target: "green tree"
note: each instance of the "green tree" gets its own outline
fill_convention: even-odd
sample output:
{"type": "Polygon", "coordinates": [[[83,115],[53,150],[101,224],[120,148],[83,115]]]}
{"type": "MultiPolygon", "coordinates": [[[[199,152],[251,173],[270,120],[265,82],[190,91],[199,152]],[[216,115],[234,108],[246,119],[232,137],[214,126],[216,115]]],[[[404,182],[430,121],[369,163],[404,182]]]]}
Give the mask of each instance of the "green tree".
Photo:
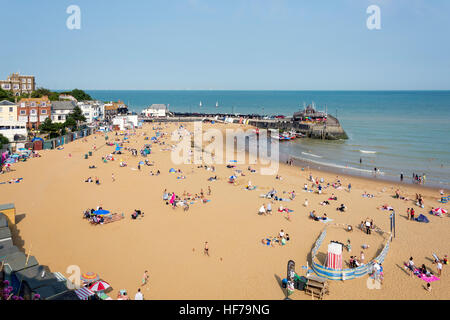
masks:
{"type": "Polygon", "coordinates": [[[67,94],[73,96],[78,101],[93,100],[91,96],[83,91],[84,90],[78,89],[73,89],[73,90],[68,92],[64,92],[62,93],[67,94]]]}
{"type": "Polygon", "coordinates": [[[54,92],[51,91],[51,90],[44,88],[38,88],[38,89],[32,92],[31,94],[31,98],[40,98],[44,96],[48,96],[49,100],[54,101],[58,101],[60,93],[54,92]]]}
{"type": "Polygon", "coordinates": [[[40,125],[39,130],[44,133],[48,133],[50,136],[50,138],[52,138],[60,136],[64,130],[64,125],[59,123],[54,123],[49,117],[40,125]]]}
{"type": "Polygon", "coordinates": [[[4,89],[0,88],[0,101],[5,100],[7,100],[11,102],[15,102],[15,99],[13,93],[10,91],[2,90],[4,89]]]}
{"type": "Polygon", "coordinates": [[[7,138],[1,134],[0,135],[0,149],[4,147],[2,146],[10,143],[9,142],[8,138],[7,138]]]}
{"type": "Polygon", "coordinates": [[[74,118],[69,115],[66,119],[66,120],[63,125],[64,125],[65,128],[69,128],[73,131],[75,131],[77,127],[77,122],[74,118]]]}

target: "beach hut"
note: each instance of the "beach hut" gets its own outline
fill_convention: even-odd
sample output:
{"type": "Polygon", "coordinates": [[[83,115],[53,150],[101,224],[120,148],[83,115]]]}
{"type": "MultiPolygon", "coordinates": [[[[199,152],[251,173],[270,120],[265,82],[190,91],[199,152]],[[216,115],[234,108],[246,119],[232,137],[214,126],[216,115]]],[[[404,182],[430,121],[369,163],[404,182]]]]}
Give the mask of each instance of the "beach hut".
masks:
{"type": "Polygon", "coordinates": [[[8,225],[15,225],[15,216],[16,212],[15,211],[15,207],[13,203],[9,203],[7,204],[0,204],[0,213],[4,215],[7,219],[8,223],[8,225]]]}
{"type": "Polygon", "coordinates": [[[16,275],[16,273],[22,270],[33,267],[38,265],[38,262],[34,256],[28,256],[21,252],[15,252],[0,258],[0,263],[4,263],[3,271],[3,275],[4,279],[10,281],[11,285],[13,288],[15,294],[17,294],[21,284],[19,280],[16,275]]]}
{"type": "Polygon", "coordinates": [[[24,299],[31,299],[35,294],[39,294],[42,299],[46,299],[56,295],[64,292],[68,290],[65,284],[59,281],[55,275],[50,270],[47,266],[37,265],[19,271],[15,273],[15,275],[20,284],[20,290],[19,295],[24,297],[24,299]]]}
{"type": "Polygon", "coordinates": [[[332,242],[328,245],[327,262],[327,267],[330,268],[340,270],[342,269],[342,244],[334,242],[332,242]]]}
{"type": "Polygon", "coordinates": [[[8,227],[8,221],[6,217],[3,213],[0,213],[0,228],[7,227],[8,227]]]}
{"type": "Polygon", "coordinates": [[[8,227],[1,227],[0,230],[0,245],[3,242],[10,240],[12,240],[12,238],[10,230],[8,227]]]}

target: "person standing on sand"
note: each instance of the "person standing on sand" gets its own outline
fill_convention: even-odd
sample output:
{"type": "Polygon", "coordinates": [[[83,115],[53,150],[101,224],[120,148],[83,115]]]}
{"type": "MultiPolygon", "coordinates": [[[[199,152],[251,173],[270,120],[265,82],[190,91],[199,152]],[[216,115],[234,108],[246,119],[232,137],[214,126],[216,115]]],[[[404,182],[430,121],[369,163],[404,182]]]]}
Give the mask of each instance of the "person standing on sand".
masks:
{"type": "Polygon", "coordinates": [[[209,251],[208,242],[205,242],[204,250],[204,254],[209,256],[209,251]]]}
{"type": "Polygon", "coordinates": [[[350,182],[348,185],[348,191],[351,192],[351,187],[352,187],[350,182]]]}
{"type": "Polygon", "coordinates": [[[440,277],[442,273],[442,268],[443,266],[440,260],[439,262],[438,260],[437,264],[438,276],[440,277]]]}
{"type": "Polygon", "coordinates": [[[143,294],[141,292],[139,287],[137,294],[136,292],[135,299],[133,300],[144,300],[143,294]]]}
{"type": "Polygon", "coordinates": [[[403,181],[403,171],[400,175],[400,181],[403,181]]]}
{"type": "Polygon", "coordinates": [[[148,272],[149,271],[145,270],[142,280],[142,286],[146,285],[147,281],[149,277],[148,272]]]}
{"type": "Polygon", "coordinates": [[[112,182],[115,182],[115,177],[113,172],[112,175],[112,182]]]}
{"type": "Polygon", "coordinates": [[[208,188],[208,196],[211,195],[211,189],[209,185],[208,188]]]}

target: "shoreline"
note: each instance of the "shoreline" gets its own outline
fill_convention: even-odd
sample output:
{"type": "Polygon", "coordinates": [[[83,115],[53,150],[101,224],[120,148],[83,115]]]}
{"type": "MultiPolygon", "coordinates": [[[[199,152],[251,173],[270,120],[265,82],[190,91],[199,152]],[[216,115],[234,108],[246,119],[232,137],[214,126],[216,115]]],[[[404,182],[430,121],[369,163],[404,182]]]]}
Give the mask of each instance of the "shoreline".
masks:
{"type": "MultiPolygon", "coordinates": [[[[382,230],[389,230],[388,212],[377,209],[381,205],[388,204],[394,206],[397,216],[397,233],[384,264],[386,277],[382,290],[369,290],[366,286],[366,278],[330,283],[330,294],[326,300],[359,299],[370,300],[387,299],[448,299],[446,269],[441,280],[434,283],[432,295],[421,289],[419,280],[412,278],[397,267],[411,256],[420,264],[425,263],[435,270],[429,261],[432,251],[439,255],[448,254],[449,218],[428,215],[431,206],[437,206],[437,194],[429,189],[420,190],[425,200],[425,209],[419,209],[414,202],[391,198],[397,188],[396,184],[338,174],[343,188],[325,187],[323,194],[302,192],[302,188],[311,171],[313,177],[324,178],[325,183],[336,181],[336,174],[314,169],[306,170],[279,162],[279,174],[283,179],[261,175],[259,169],[266,165],[260,164],[252,165],[257,172],[251,174],[246,164],[227,169],[226,164],[216,166],[216,173],[193,164],[174,164],[171,160],[171,152],[166,149],[176,142],[170,141],[170,133],[177,129],[179,124],[162,124],[160,132],[168,133],[159,139],[166,144],[153,144],[148,160],[154,161],[154,166],[136,169],[137,164],[144,158],[133,156],[126,150],[113,161],[103,162],[101,158],[115,150],[114,146],[106,146],[105,134],[99,133],[87,137],[87,142],[79,140],[66,144],[62,150],[43,150],[40,157],[16,164],[14,170],[3,177],[8,178],[24,177],[22,183],[1,185],[0,203],[15,203],[19,218],[14,239],[25,253],[31,251],[41,264],[49,266],[51,270],[64,273],[69,265],[78,265],[82,272],[96,272],[114,288],[110,295],[114,298],[119,289],[126,289],[132,298],[141,284],[141,276],[144,270],[149,270],[150,284],[142,288],[145,298],[154,300],[205,299],[273,300],[285,296],[279,282],[286,276],[286,263],[291,259],[295,261],[299,275],[303,275],[313,245],[326,224],[311,220],[308,213],[314,210],[321,215],[325,213],[337,224],[351,224],[356,229],[350,234],[340,230],[330,231],[328,239],[344,242],[350,237],[356,255],[361,244],[370,244],[370,248],[365,252],[368,259],[375,257],[381,240],[377,235],[369,236],[357,229],[360,221],[370,217],[382,230]],[[164,188],[181,196],[184,191],[194,194],[211,189],[207,204],[195,201],[186,212],[182,208],[172,209],[161,198],[164,188]],[[109,224],[93,226],[82,216],[83,210],[100,206],[114,213],[124,213],[125,219],[109,224]],[[269,202],[259,196],[268,193],[274,187],[284,199],[294,189],[297,197],[287,202],[275,202],[273,215],[258,216],[258,207],[269,202]],[[281,229],[285,230],[291,237],[287,245],[270,247],[261,244],[261,239],[276,235],[281,229]],[[413,207],[431,220],[427,225],[406,219],[406,207],[413,207]],[[237,177],[236,185],[228,183],[228,177],[239,169],[246,175],[237,177]],[[327,206],[319,204],[333,193],[340,199],[327,206]],[[145,218],[131,219],[130,215],[136,208],[145,212],[145,218]],[[277,210],[280,204],[293,210],[289,217],[277,210]],[[100,185],[84,182],[88,176],[99,177],[100,185]],[[343,202],[349,209],[344,213],[338,212],[335,207],[343,202]],[[185,179],[178,179],[179,173],[169,173],[171,168],[181,169],[185,179]],[[250,178],[257,191],[244,190],[250,178]],[[93,149],[93,145],[97,145],[97,152],[87,159],[83,156],[93,149]],[[203,247],[206,240],[209,244],[209,256],[204,256],[203,247]],[[374,198],[361,197],[363,191],[375,194],[374,198]],[[123,158],[128,167],[119,167],[119,160],[123,158]],[[344,189],[350,181],[352,185],[351,193],[344,189]],[[149,173],[160,169],[161,174],[156,176],[149,173]],[[217,181],[212,182],[207,179],[216,174],[217,181]],[[306,197],[310,205],[303,206],[306,197]],[[419,234],[421,241],[413,241],[419,234]],[[210,285],[213,278],[217,285],[210,285]],[[92,164],[98,168],[89,169],[92,164]]],[[[144,132],[148,139],[156,134],[151,125],[145,125],[129,135],[123,147],[139,149],[150,142],[144,139],[144,132]]],[[[410,197],[419,190],[412,185],[402,185],[400,194],[410,197]]],[[[290,298],[297,300],[312,298],[297,290],[290,298]]],[[[124,136],[116,136],[113,132],[109,134],[109,142],[124,141],[124,136]]],[[[236,125],[204,125],[205,130],[211,128],[226,129],[236,125]]],[[[182,123],[192,133],[193,123],[182,123]]],[[[319,251],[322,257],[327,251],[325,244],[319,251]]],[[[343,259],[349,261],[349,253],[345,251],[343,259]]]]}

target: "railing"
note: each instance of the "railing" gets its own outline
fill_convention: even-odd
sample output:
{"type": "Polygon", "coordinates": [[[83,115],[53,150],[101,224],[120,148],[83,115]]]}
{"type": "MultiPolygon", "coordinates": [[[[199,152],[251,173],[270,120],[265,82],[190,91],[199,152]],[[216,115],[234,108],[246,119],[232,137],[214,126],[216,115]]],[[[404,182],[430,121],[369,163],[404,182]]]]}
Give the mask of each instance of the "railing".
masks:
{"type": "MultiPolygon", "coordinates": [[[[313,249],[311,253],[312,261],[312,270],[319,276],[331,280],[349,280],[361,277],[372,272],[375,261],[378,261],[378,263],[382,263],[385,259],[389,250],[392,234],[389,233],[389,236],[382,251],[375,259],[368,263],[356,268],[340,269],[334,269],[326,267],[316,262],[315,263],[315,259],[317,252],[326,236],[327,230],[326,226],[317,240],[313,249]]],[[[335,224],[329,226],[340,226],[335,224]]],[[[386,233],[380,229],[376,230],[386,233]]]]}

